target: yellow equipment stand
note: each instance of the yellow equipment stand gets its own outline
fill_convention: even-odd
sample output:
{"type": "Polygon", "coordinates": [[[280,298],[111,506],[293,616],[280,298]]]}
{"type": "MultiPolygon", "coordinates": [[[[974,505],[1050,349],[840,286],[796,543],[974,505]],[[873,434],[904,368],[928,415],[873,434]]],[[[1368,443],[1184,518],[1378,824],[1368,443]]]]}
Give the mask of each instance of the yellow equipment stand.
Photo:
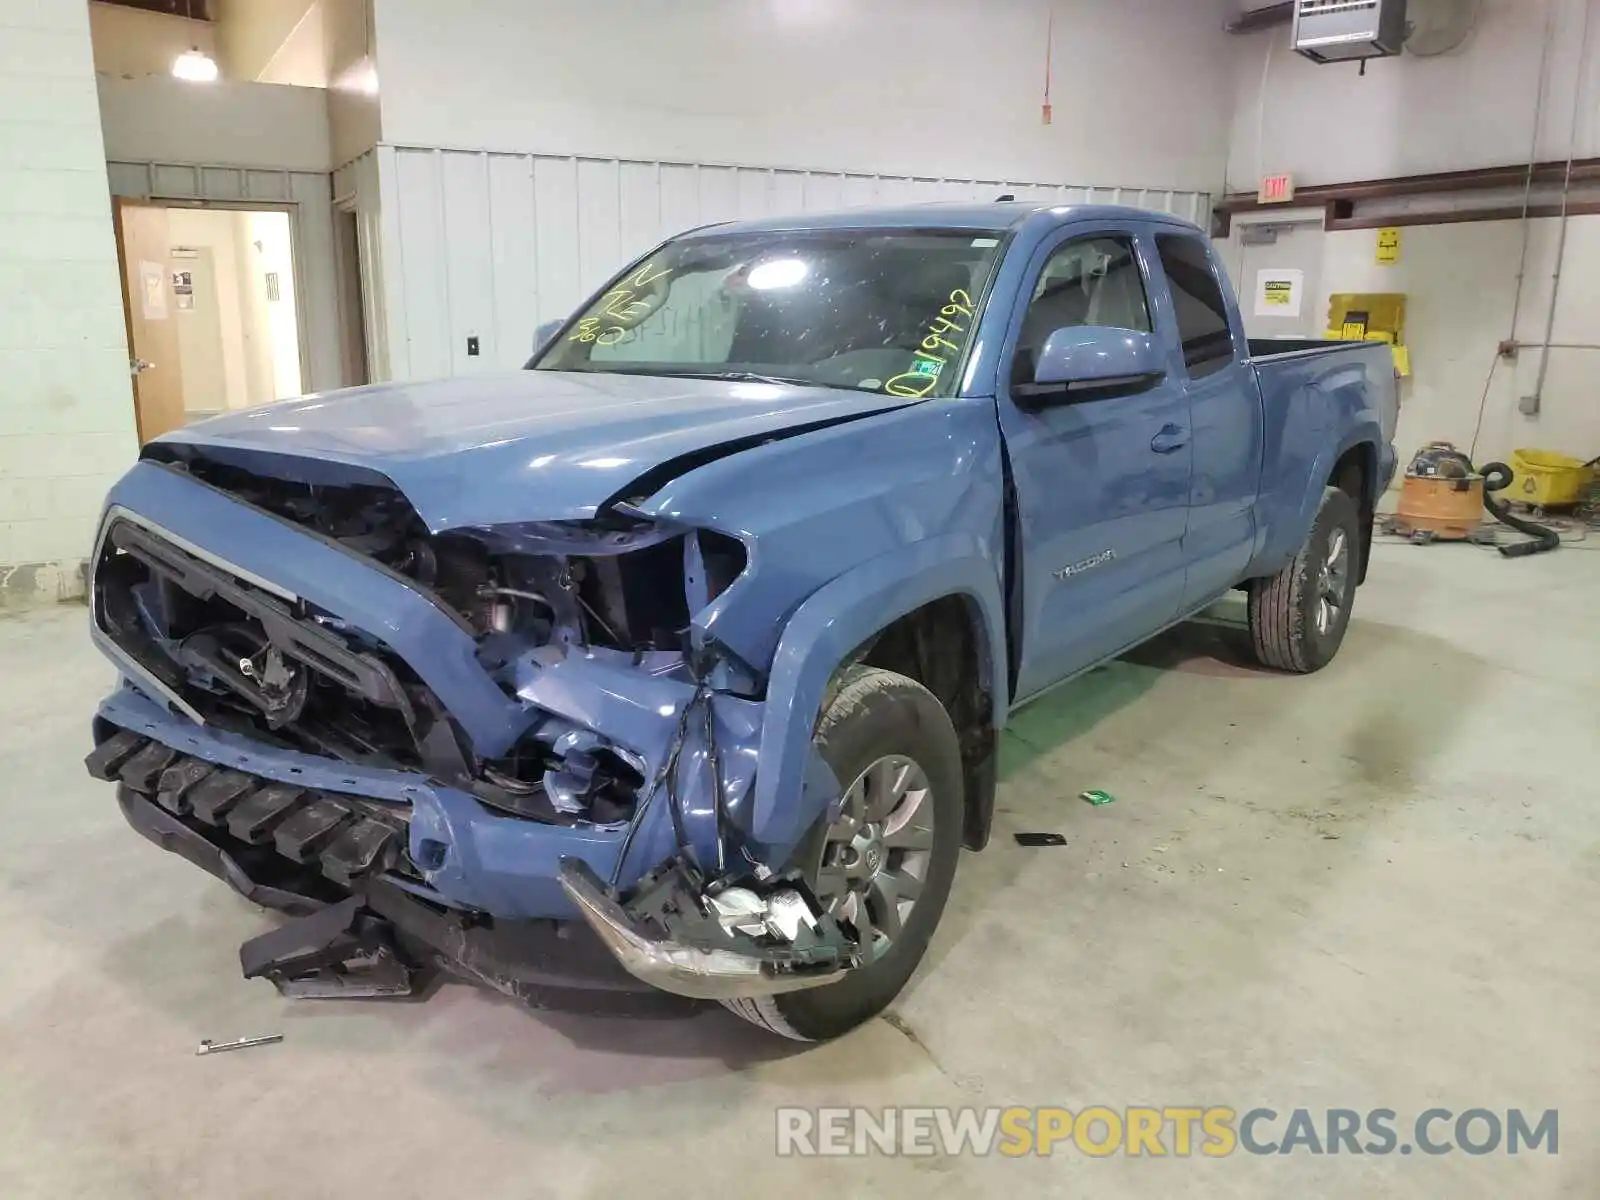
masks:
{"type": "Polygon", "coordinates": [[[1404,341],[1406,295],[1398,293],[1335,293],[1330,298],[1326,337],[1334,340],[1383,342],[1391,345],[1397,376],[1404,378],[1411,376],[1409,351],[1404,341]]]}

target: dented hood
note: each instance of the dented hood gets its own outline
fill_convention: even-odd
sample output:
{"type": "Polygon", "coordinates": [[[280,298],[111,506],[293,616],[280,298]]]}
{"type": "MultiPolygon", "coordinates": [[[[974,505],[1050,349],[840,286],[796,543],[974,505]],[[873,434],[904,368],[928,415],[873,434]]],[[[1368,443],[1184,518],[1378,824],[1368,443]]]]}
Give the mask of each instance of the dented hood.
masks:
{"type": "Polygon", "coordinates": [[[538,520],[583,519],[646,473],[681,462],[685,471],[731,444],[737,447],[800,428],[865,416],[913,402],[868,392],[797,386],[614,374],[525,371],[415,383],[385,384],[325,393],[214,418],[158,438],[163,445],[201,447],[206,457],[281,478],[321,484],[340,481],[342,465],[380,474],[398,486],[431,530],[538,520]]]}

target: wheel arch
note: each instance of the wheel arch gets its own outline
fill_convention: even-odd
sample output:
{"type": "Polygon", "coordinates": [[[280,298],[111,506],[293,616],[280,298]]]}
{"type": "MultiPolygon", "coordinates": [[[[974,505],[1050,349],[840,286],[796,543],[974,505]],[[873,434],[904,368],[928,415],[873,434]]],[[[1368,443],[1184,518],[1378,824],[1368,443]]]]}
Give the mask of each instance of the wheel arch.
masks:
{"type": "Polygon", "coordinates": [[[1311,531],[1325,488],[1331,485],[1350,492],[1362,517],[1363,556],[1358,581],[1364,578],[1370,535],[1370,516],[1375,510],[1380,477],[1378,448],[1381,434],[1376,425],[1364,423],[1350,430],[1343,440],[1326,445],[1309,464],[1303,476],[1297,471],[1294,490],[1277,492],[1266,509],[1266,523],[1261,532],[1261,546],[1248,568],[1247,579],[1271,577],[1292,559],[1311,531]],[[1297,481],[1304,479],[1303,490],[1297,481]]]}
{"type": "Polygon", "coordinates": [[[1350,496],[1357,508],[1360,537],[1360,558],[1357,569],[1357,583],[1364,583],[1370,558],[1375,516],[1377,472],[1377,446],[1373,441],[1362,440],[1348,446],[1335,462],[1327,478],[1326,486],[1334,487],[1350,496]]]}
{"type": "Polygon", "coordinates": [[[993,815],[998,731],[994,722],[991,687],[980,649],[983,640],[982,617],[970,595],[951,593],[933,600],[893,620],[853,654],[844,666],[854,662],[893,671],[916,681],[935,696],[951,718],[960,744],[964,785],[963,844],[978,851],[986,846],[993,815]]]}
{"type": "Polygon", "coordinates": [[[944,702],[961,705],[966,731],[953,711],[968,771],[964,842],[982,846],[992,812],[994,747],[1008,707],[1005,629],[997,565],[975,537],[948,535],[917,543],[865,564],[821,587],[796,610],[784,627],[769,677],[758,774],[751,810],[752,833],[777,856],[792,851],[838,789],[838,781],[820,777],[810,742],[831,685],[840,671],[857,662],[886,667],[915,678],[944,702]],[[961,639],[961,650],[930,649],[928,641],[941,633],[961,639]]]}

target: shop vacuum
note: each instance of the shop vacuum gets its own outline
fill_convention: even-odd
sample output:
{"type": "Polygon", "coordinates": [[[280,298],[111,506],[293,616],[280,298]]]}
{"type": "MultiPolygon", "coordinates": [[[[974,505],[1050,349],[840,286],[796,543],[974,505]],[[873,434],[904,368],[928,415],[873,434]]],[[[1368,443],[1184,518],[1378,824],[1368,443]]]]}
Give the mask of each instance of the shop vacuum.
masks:
{"type": "Polygon", "coordinates": [[[1481,523],[1485,509],[1498,522],[1533,539],[1497,547],[1508,559],[1552,551],[1560,546],[1560,536],[1552,529],[1513,515],[1508,504],[1493,495],[1509,487],[1514,477],[1511,467],[1497,461],[1476,469],[1469,457],[1447,442],[1433,442],[1419,450],[1406,469],[1397,512],[1385,521],[1385,532],[1409,538],[1415,544],[1427,544],[1437,540],[1495,543],[1494,531],[1481,523]]]}

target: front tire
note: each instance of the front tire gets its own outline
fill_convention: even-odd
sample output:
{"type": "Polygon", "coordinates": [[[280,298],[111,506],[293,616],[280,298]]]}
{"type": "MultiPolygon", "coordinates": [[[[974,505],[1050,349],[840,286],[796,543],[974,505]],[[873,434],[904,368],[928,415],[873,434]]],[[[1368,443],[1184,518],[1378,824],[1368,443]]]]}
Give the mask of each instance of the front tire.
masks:
{"type": "Polygon", "coordinates": [[[1346,492],[1326,487],[1309,536],[1290,564],[1273,577],[1250,582],[1248,614],[1255,655],[1263,665],[1295,673],[1316,672],[1333,659],[1343,641],[1349,622],[1359,576],[1361,547],[1359,518],[1355,502],[1346,492]]]}
{"type": "Polygon", "coordinates": [[[773,1032],[795,1040],[820,1041],[838,1037],[880,1013],[899,994],[922,959],[945,906],[953,881],[962,837],[963,777],[959,743],[951,719],[936,697],[912,679],[878,668],[852,667],[820,719],[813,745],[844,788],[843,812],[836,823],[821,822],[796,853],[812,887],[827,910],[856,928],[868,958],[835,984],[776,996],[724,1001],[729,1010],[773,1032]]]}

